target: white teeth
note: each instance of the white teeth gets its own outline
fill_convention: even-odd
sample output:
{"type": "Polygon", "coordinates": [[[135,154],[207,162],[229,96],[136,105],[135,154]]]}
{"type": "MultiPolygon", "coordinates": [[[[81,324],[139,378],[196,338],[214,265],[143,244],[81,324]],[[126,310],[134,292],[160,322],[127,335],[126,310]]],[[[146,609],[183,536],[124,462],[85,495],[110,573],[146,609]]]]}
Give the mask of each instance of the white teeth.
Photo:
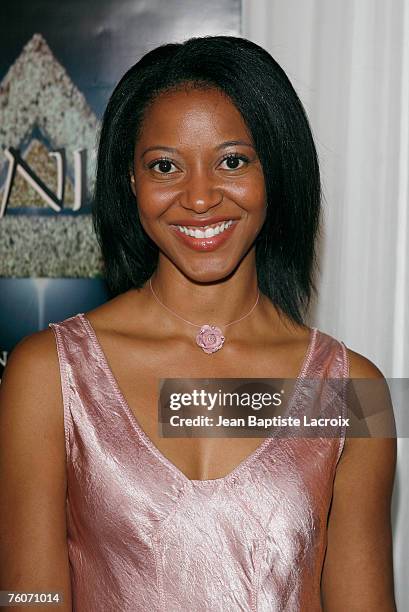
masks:
{"type": "Polygon", "coordinates": [[[201,229],[183,226],[176,226],[178,230],[185,234],[195,238],[209,238],[219,234],[232,225],[233,221],[231,220],[223,222],[215,227],[205,227],[201,229]]]}

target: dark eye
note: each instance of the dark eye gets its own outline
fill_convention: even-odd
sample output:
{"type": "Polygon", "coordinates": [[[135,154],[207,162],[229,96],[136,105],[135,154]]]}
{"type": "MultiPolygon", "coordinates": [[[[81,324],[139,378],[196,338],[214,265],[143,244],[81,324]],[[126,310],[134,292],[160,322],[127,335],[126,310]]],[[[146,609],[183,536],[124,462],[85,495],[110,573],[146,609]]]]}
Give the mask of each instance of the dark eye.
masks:
{"type": "Polygon", "coordinates": [[[154,171],[156,171],[161,174],[170,174],[177,170],[176,169],[172,171],[172,167],[174,167],[174,164],[169,160],[165,158],[154,161],[149,166],[150,169],[158,168],[154,171]]]}
{"type": "Polygon", "coordinates": [[[232,170],[234,170],[242,168],[248,161],[248,159],[244,156],[239,155],[235,154],[231,154],[226,157],[222,162],[222,164],[226,164],[227,169],[232,170]]]}

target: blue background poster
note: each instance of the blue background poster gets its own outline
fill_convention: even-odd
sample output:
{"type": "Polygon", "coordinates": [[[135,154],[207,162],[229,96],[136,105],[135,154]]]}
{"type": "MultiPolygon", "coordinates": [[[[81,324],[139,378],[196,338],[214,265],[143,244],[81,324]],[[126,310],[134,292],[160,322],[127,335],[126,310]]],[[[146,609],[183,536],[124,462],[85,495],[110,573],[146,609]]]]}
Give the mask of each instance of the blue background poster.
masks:
{"type": "Polygon", "coordinates": [[[183,40],[193,36],[223,34],[241,35],[241,0],[208,0],[204,3],[200,0],[93,0],[85,4],[74,0],[58,3],[53,0],[2,0],[0,10],[0,356],[0,377],[10,351],[22,337],[46,327],[50,323],[93,308],[110,297],[103,278],[102,258],[92,227],[90,202],[95,172],[96,145],[101,118],[109,96],[122,74],[148,50],[160,44],[183,40]]]}

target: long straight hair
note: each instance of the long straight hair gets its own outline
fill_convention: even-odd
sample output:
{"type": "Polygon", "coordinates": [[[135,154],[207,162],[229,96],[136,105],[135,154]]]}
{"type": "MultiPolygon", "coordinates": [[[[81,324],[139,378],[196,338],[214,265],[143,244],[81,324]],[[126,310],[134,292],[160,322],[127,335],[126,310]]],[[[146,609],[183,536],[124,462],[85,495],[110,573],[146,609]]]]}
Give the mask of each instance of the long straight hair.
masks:
{"type": "Polygon", "coordinates": [[[316,239],[319,228],[321,205],[321,188],[317,154],[308,120],[302,104],[284,71],[268,53],[255,43],[239,37],[208,36],[193,38],[179,44],[165,44],[149,52],[127,71],[114,90],[104,114],[99,142],[96,184],[93,205],[93,224],[103,256],[107,284],[113,296],[143,285],[157,268],[159,249],[146,233],[140,222],[134,195],[131,190],[129,180],[135,146],[146,108],[160,93],[183,86],[214,87],[225,93],[240,112],[251,134],[263,169],[267,200],[266,220],[255,241],[258,287],[273,303],[295,323],[302,325],[312,294],[316,292],[314,277],[316,266],[316,239]]]}

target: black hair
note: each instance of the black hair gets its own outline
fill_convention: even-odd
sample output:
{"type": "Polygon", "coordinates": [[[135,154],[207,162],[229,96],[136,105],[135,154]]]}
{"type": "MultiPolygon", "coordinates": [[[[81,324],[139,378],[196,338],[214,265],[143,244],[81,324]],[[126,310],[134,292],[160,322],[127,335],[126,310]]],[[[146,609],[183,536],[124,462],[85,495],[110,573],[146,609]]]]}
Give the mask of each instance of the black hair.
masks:
{"type": "Polygon", "coordinates": [[[104,260],[106,282],[113,295],[142,286],[157,268],[159,249],[146,233],[139,220],[135,198],[130,186],[130,170],[133,166],[134,148],[146,108],[159,93],[188,84],[216,87],[227,95],[240,112],[252,136],[264,173],[267,201],[266,219],[255,243],[258,284],[261,291],[270,298],[273,304],[294,322],[302,325],[307,308],[316,289],[314,279],[316,264],[316,236],[319,229],[321,206],[321,188],[317,154],[306,113],[294,89],[282,68],[264,49],[249,40],[228,36],[207,36],[192,38],[182,43],[165,44],[150,51],[125,73],[112,94],[104,114],[99,142],[96,183],[93,205],[93,223],[104,260]]]}

